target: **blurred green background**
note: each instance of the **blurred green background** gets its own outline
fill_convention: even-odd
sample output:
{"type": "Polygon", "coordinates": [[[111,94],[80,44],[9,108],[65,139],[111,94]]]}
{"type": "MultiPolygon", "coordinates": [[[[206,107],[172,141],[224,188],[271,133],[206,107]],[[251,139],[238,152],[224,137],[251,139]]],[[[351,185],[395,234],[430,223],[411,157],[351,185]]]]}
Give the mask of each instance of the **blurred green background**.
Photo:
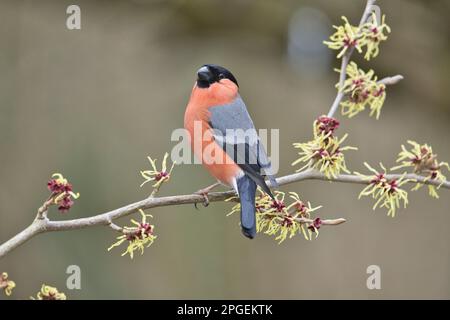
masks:
{"type": "MultiPolygon", "coordinates": [[[[37,209],[47,196],[46,183],[53,172],[62,172],[82,195],[67,216],[51,210],[50,219],[65,219],[91,216],[144,198],[151,190],[140,187],[139,170],[148,167],[147,154],[159,159],[175,144],[169,140],[172,130],[183,125],[184,110],[199,66],[207,62],[227,66],[239,80],[241,91],[258,128],[280,128],[281,175],[292,172],[291,162],[297,157],[291,143],[310,139],[314,117],[327,112],[335,94],[334,85],[337,81],[335,53],[327,49],[321,42],[332,33],[331,25],[340,22],[340,15],[346,15],[354,24],[359,21],[365,1],[234,0],[154,1],[31,1],[1,0],[0,10],[0,242],[6,241],[30,223],[37,209]],[[82,30],[66,30],[66,6],[76,3],[81,7],[82,30]]],[[[356,200],[362,186],[305,181],[281,189],[295,191],[314,205],[324,205],[318,214],[323,217],[345,217],[349,222],[337,227],[322,228],[318,239],[309,243],[300,236],[279,245],[270,237],[261,234],[252,242],[241,236],[237,216],[226,217],[230,204],[218,202],[196,211],[192,205],[168,207],[151,211],[158,238],[154,245],[132,261],[120,256],[122,248],[106,252],[118,234],[105,227],[39,235],[0,261],[0,271],[7,271],[17,284],[12,299],[27,298],[38,291],[43,282],[58,287],[71,299],[234,298],[281,298],[296,299],[319,298],[450,298],[449,193],[442,189],[439,201],[429,198],[425,189],[410,193],[410,205],[393,219],[383,210],[372,211],[370,199],[356,200]],[[82,290],[71,290],[65,288],[67,266],[79,265],[82,272],[82,290]],[[373,264],[381,266],[381,290],[368,290],[366,268],[373,264]]],[[[402,73],[406,80],[388,90],[388,98],[378,121],[364,113],[350,120],[339,117],[342,123],[340,133],[349,132],[348,144],[359,147],[359,152],[348,152],[347,163],[352,170],[363,171],[363,161],[393,165],[401,144],[408,139],[431,143],[442,160],[450,160],[449,140],[450,100],[449,1],[385,1],[378,1],[392,30],[389,40],[382,44],[379,57],[367,64],[356,54],[354,59],[366,69],[373,68],[380,77],[402,73]]],[[[163,187],[161,195],[186,194],[212,183],[212,179],[200,166],[176,166],[172,181],[163,187]]]]}

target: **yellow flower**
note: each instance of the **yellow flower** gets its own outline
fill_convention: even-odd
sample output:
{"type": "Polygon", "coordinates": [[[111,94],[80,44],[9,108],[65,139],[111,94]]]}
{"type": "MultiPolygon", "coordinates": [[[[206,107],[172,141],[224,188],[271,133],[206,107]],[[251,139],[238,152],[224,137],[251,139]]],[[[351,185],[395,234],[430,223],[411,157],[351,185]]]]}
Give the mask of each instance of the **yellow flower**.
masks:
{"type": "MultiPolygon", "coordinates": [[[[275,191],[275,200],[260,190],[258,189],[260,194],[256,199],[255,208],[256,206],[256,226],[257,232],[263,233],[268,235],[275,236],[275,240],[281,243],[287,239],[299,234],[303,234],[306,240],[312,240],[312,233],[315,232],[317,237],[321,222],[320,217],[313,220],[310,218],[311,212],[320,208],[320,206],[313,208],[309,202],[305,204],[295,192],[290,192],[289,196],[292,202],[286,206],[285,201],[285,192],[275,191]],[[307,223],[307,230],[303,227],[307,223]]],[[[240,211],[240,204],[236,204],[228,215],[240,211]]],[[[234,198],[229,198],[228,201],[234,198]]]]}
{"type": "Polygon", "coordinates": [[[362,52],[361,46],[359,40],[361,37],[359,30],[359,28],[350,24],[345,16],[342,16],[342,20],[344,21],[344,25],[338,26],[332,26],[337,31],[332,35],[330,37],[330,41],[324,41],[323,43],[331,49],[336,50],[340,50],[336,58],[341,58],[349,49],[354,47],[358,52],[362,52]]]}
{"type": "Polygon", "coordinates": [[[156,166],[156,158],[154,161],[151,157],[147,157],[151,165],[151,170],[144,170],[140,172],[142,177],[146,180],[141,184],[141,187],[147,183],[152,181],[156,181],[153,185],[154,188],[159,188],[161,184],[169,180],[173,169],[175,164],[175,161],[172,165],[169,171],[167,171],[167,165],[168,153],[165,153],[162,163],[162,169],[158,170],[156,166]]]}
{"type": "Polygon", "coordinates": [[[61,292],[59,292],[57,288],[53,287],[43,284],[41,288],[41,291],[37,293],[37,298],[31,297],[32,300],[65,300],[67,299],[65,294],[61,292]]]}
{"type": "Polygon", "coordinates": [[[385,15],[382,16],[380,25],[375,13],[373,11],[370,21],[364,24],[361,29],[361,46],[366,46],[366,52],[364,57],[367,61],[375,57],[379,54],[379,45],[382,41],[386,41],[388,37],[384,32],[390,33],[391,31],[390,27],[385,23],[385,15]]]}
{"type": "Polygon", "coordinates": [[[388,216],[394,217],[398,208],[399,208],[402,201],[405,209],[408,203],[408,193],[399,187],[411,181],[402,177],[398,179],[391,179],[389,181],[386,177],[386,169],[380,162],[380,166],[384,172],[379,172],[371,167],[367,162],[363,164],[375,175],[364,175],[357,172],[354,173],[370,183],[359,193],[359,199],[363,196],[370,196],[376,200],[372,210],[374,210],[378,207],[383,208],[383,207],[388,209],[388,216]]]}
{"type": "Polygon", "coordinates": [[[373,12],[369,21],[365,23],[360,27],[351,25],[346,17],[341,17],[345,24],[338,26],[332,26],[337,31],[332,35],[330,37],[330,41],[324,41],[325,45],[334,50],[340,50],[336,58],[340,58],[353,47],[361,54],[364,48],[367,50],[364,56],[366,60],[370,60],[372,58],[377,56],[379,52],[379,44],[388,38],[385,32],[390,33],[391,31],[390,27],[385,22],[385,16],[383,15],[379,25],[375,12],[373,12]]]}
{"type": "Polygon", "coordinates": [[[300,149],[299,153],[300,157],[291,164],[294,166],[300,163],[304,164],[297,172],[304,170],[306,168],[310,168],[315,169],[325,174],[325,176],[329,178],[336,177],[343,171],[348,173],[343,152],[347,150],[357,150],[357,148],[348,146],[343,147],[342,144],[348,135],[346,134],[340,139],[334,136],[333,133],[337,126],[332,130],[323,130],[323,122],[326,117],[321,117],[314,122],[314,139],[305,143],[294,143],[295,148],[300,149]]]}
{"type": "Polygon", "coordinates": [[[8,274],[5,272],[3,272],[0,277],[0,289],[3,289],[6,296],[10,296],[12,293],[12,291],[16,286],[15,282],[11,280],[8,280],[8,274]]]}
{"type": "Polygon", "coordinates": [[[127,249],[123,252],[122,256],[129,254],[132,260],[134,256],[134,251],[138,250],[143,254],[145,248],[151,246],[157,237],[154,233],[154,225],[150,225],[147,221],[147,217],[152,217],[151,215],[147,214],[142,210],[139,210],[142,217],[140,223],[132,219],[130,220],[136,227],[129,227],[125,226],[122,231],[123,234],[117,238],[118,241],[109,247],[108,250],[109,251],[113,248],[119,246],[124,242],[128,241],[127,249]]]}
{"type": "MultiPolygon", "coordinates": [[[[442,174],[442,169],[445,168],[450,171],[449,163],[445,162],[439,162],[437,159],[437,155],[433,153],[432,147],[426,144],[420,144],[414,141],[407,141],[413,147],[408,151],[404,145],[401,146],[402,150],[399,154],[396,162],[401,164],[394,167],[390,170],[397,170],[401,168],[412,168],[413,173],[425,176],[427,180],[435,180],[440,182],[440,184],[437,188],[432,185],[428,185],[429,193],[430,197],[439,198],[437,191],[446,180],[446,177],[442,174]]],[[[412,190],[417,190],[423,186],[423,183],[418,182],[412,190]]]]}
{"type": "Polygon", "coordinates": [[[382,106],[383,106],[386,96],[386,85],[377,83],[377,78],[372,70],[366,73],[361,69],[359,69],[356,63],[351,62],[346,69],[347,78],[342,88],[339,88],[339,84],[336,85],[338,89],[345,93],[348,99],[341,102],[342,114],[351,118],[362,111],[364,111],[366,107],[370,107],[370,116],[375,115],[377,120],[379,118],[382,106]]]}

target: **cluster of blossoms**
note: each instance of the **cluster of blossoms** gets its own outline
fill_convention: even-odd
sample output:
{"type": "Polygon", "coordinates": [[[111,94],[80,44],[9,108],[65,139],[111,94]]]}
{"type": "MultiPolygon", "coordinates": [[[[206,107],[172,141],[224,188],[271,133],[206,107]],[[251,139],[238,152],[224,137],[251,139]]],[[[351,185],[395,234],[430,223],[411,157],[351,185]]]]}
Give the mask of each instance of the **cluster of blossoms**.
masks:
{"type": "MultiPolygon", "coordinates": [[[[289,192],[289,196],[292,201],[289,205],[285,203],[285,192],[275,191],[275,200],[260,190],[255,202],[256,210],[256,224],[257,232],[261,232],[271,236],[275,236],[275,240],[281,242],[298,234],[303,234],[306,240],[311,240],[314,232],[318,237],[318,231],[322,224],[322,220],[319,218],[311,219],[311,213],[321,207],[312,208],[310,203],[304,203],[295,192],[289,192]],[[307,226],[305,230],[305,225],[307,226]]],[[[240,212],[240,204],[238,203],[232,209],[228,216],[236,212],[240,212]]],[[[229,201],[235,197],[226,200],[229,201]]]]}
{"type": "Polygon", "coordinates": [[[131,222],[136,226],[130,227],[125,226],[121,231],[123,234],[117,238],[118,241],[109,247],[108,250],[109,251],[113,248],[119,246],[124,242],[128,242],[127,250],[123,252],[122,256],[129,254],[131,259],[133,259],[134,251],[138,250],[143,254],[145,248],[153,244],[154,240],[158,237],[154,233],[154,225],[149,224],[147,221],[147,217],[152,217],[151,215],[147,214],[142,210],[140,210],[142,218],[140,222],[131,219],[131,222]]]}
{"type": "Polygon", "coordinates": [[[144,170],[140,172],[142,177],[144,178],[144,182],[141,185],[141,187],[147,183],[154,181],[153,188],[158,189],[162,184],[170,179],[171,174],[175,164],[174,162],[169,170],[167,170],[167,165],[168,153],[165,153],[162,163],[162,167],[161,170],[158,170],[156,164],[156,158],[154,161],[151,157],[147,157],[150,163],[152,168],[149,170],[144,170]]]}
{"type": "MultiPolygon", "coordinates": [[[[37,293],[36,297],[29,297],[33,300],[66,300],[66,296],[63,292],[59,292],[57,288],[53,287],[43,284],[41,288],[40,292],[37,293]]],[[[5,271],[0,276],[0,289],[4,290],[4,293],[8,296],[12,295],[12,291],[16,285],[14,281],[9,280],[8,275],[5,271]]]]}
{"type": "Polygon", "coordinates": [[[314,139],[305,143],[294,143],[294,147],[301,150],[299,152],[300,158],[293,162],[292,165],[296,165],[300,163],[304,163],[304,166],[297,170],[297,172],[304,170],[306,168],[310,168],[318,170],[323,173],[329,178],[336,177],[343,171],[348,173],[349,172],[346,166],[343,151],[350,150],[355,150],[358,148],[347,146],[343,147],[342,144],[347,137],[347,133],[340,139],[334,135],[334,131],[338,128],[339,122],[335,119],[324,116],[320,116],[314,123],[313,128],[314,139]]]}
{"type": "MultiPolygon", "coordinates": [[[[346,94],[347,99],[341,102],[342,114],[351,118],[357,114],[365,110],[366,106],[370,108],[370,116],[375,115],[376,119],[378,119],[383,105],[386,98],[386,85],[378,82],[373,70],[366,73],[361,69],[359,69],[356,63],[351,62],[346,69],[347,78],[344,83],[342,88],[337,88],[346,94]]],[[[340,87],[338,83],[336,87],[340,87]]]]}
{"type": "MultiPolygon", "coordinates": [[[[446,162],[441,162],[437,160],[437,155],[433,153],[432,147],[426,144],[420,144],[414,141],[407,141],[413,147],[408,151],[404,145],[402,145],[402,151],[399,153],[397,162],[401,164],[391,169],[392,170],[397,170],[403,168],[411,168],[413,173],[425,176],[427,180],[433,180],[441,182],[437,188],[433,185],[428,185],[429,195],[435,198],[439,198],[437,191],[442,184],[446,181],[446,177],[442,174],[442,169],[445,168],[450,171],[450,165],[446,162]]],[[[417,183],[415,187],[411,190],[417,190],[424,185],[421,183],[417,183]]]]}
{"type": "Polygon", "coordinates": [[[36,298],[32,297],[30,298],[33,300],[65,300],[67,299],[65,294],[61,292],[59,292],[57,288],[53,287],[43,284],[41,288],[40,292],[38,292],[36,298]]]}
{"type": "Polygon", "coordinates": [[[12,290],[14,289],[16,285],[14,281],[10,280],[9,279],[8,275],[6,272],[2,272],[0,276],[0,289],[3,290],[6,296],[10,296],[12,294],[12,290]]]}
{"type": "Polygon", "coordinates": [[[52,175],[52,179],[48,181],[47,186],[48,190],[52,193],[50,197],[51,204],[58,205],[58,210],[63,213],[67,212],[73,205],[74,203],[73,199],[79,198],[79,193],[74,193],[72,186],[61,174],[57,173],[52,175]]]}
{"type": "Polygon", "coordinates": [[[363,196],[370,196],[376,200],[373,209],[374,211],[377,207],[386,208],[388,211],[388,216],[395,217],[396,211],[400,206],[402,201],[405,209],[408,203],[408,193],[404,190],[400,187],[411,181],[402,177],[398,179],[387,179],[386,174],[386,169],[380,162],[380,166],[384,172],[379,172],[366,163],[363,164],[375,175],[365,175],[355,172],[358,175],[370,183],[363,189],[359,195],[359,199],[363,196]]]}
{"type": "Polygon", "coordinates": [[[338,26],[332,26],[337,30],[334,34],[330,36],[330,41],[324,41],[325,45],[334,50],[339,50],[337,57],[340,58],[344,56],[348,51],[355,49],[362,54],[364,47],[366,50],[364,57],[367,61],[377,56],[379,52],[379,44],[383,41],[387,40],[388,36],[384,33],[390,33],[390,28],[385,22],[385,16],[383,15],[379,21],[375,13],[373,12],[367,22],[363,23],[360,27],[351,25],[346,17],[341,17],[345,24],[338,26]]]}

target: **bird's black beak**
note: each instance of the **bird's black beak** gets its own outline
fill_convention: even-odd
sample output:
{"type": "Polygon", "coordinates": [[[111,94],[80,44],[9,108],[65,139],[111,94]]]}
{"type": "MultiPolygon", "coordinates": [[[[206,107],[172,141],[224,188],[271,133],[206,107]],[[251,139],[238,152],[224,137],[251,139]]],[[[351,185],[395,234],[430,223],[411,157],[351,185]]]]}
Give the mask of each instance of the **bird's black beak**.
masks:
{"type": "Polygon", "coordinates": [[[211,84],[214,82],[214,77],[210,70],[209,70],[207,66],[202,66],[197,72],[197,85],[201,88],[207,88],[211,84]]]}

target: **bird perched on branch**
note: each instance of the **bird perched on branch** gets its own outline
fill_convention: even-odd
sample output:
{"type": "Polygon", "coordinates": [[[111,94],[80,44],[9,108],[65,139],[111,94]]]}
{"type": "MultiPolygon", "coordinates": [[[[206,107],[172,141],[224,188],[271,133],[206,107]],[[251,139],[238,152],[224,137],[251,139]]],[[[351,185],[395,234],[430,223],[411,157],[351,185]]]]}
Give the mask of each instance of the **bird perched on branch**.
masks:
{"type": "MultiPolygon", "coordinates": [[[[241,226],[243,234],[251,239],[256,235],[255,199],[257,185],[274,199],[273,195],[263,176],[268,176],[272,187],[277,185],[270,171],[271,165],[245,105],[239,93],[239,88],[237,80],[229,70],[217,65],[208,64],[201,67],[197,72],[197,78],[185,113],[184,124],[185,128],[189,133],[191,146],[196,156],[207,170],[222,184],[232,187],[237,193],[240,198],[241,210],[241,226]]],[[[219,183],[213,185],[198,191],[198,193],[204,195],[207,202],[207,193],[219,183]]]]}

